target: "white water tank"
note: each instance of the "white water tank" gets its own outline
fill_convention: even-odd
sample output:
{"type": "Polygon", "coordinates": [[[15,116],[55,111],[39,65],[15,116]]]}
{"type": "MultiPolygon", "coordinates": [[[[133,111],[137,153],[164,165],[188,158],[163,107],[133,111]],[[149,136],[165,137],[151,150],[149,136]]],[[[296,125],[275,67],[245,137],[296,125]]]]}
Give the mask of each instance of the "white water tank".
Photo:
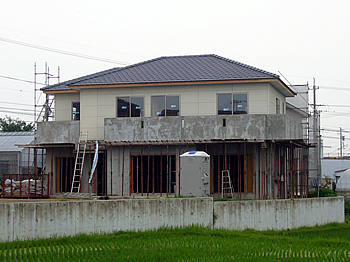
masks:
{"type": "Polygon", "coordinates": [[[206,152],[200,151],[192,151],[184,153],[180,157],[181,162],[180,185],[180,195],[185,196],[189,196],[206,197],[210,195],[210,156],[206,152]]]}

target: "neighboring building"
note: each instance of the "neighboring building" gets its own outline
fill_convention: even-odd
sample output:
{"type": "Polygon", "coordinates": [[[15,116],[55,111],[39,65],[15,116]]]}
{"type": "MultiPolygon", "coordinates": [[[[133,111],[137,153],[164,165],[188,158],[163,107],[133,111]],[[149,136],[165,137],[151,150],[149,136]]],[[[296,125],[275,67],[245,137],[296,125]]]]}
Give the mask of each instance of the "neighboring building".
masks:
{"type": "MultiPolygon", "coordinates": [[[[21,148],[16,145],[21,145],[30,144],[34,142],[34,132],[0,132],[0,177],[3,173],[8,174],[14,174],[29,173],[27,172],[34,173],[34,151],[30,155],[29,148],[21,148]]],[[[41,149],[38,153],[37,164],[39,169],[43,168],[41,158],[42,160],[41,149]]]]}
{"type": "Polygon", "coordinates": [[[180,155],[187,151],[199,150],[207,152],[210,156],[210,192],[215,196],[221,196],[221,177],[224,172],[229,172],[237,198],[271,199],[276,198],[306,197],[308,189],[308,146],[303,135],[302,119],[304,113],[294,110],[290,117],[287,113],[286,98],[293,97],[297,94],[281,80],[278,75],[215,55],[162,57],[125,67],[112,69],[49,86],[41,90],[48,96],[55,96],[55,121],[38,123],[36,148],[45,148],[47,153],[46,170],[53,174],[53,187],[50,192],[70,192],[75,163],[75,151],[80,135],[88,132],[87,152],[85,156],[84,171],[81,180],[81,192],[88,192],[88,178],[94,150],[94,141],[99,140],[99,157],[93,191],[100,195],[128,196],[133,195],[178,195],[180,177],[191,174],[181,174],[180,155]]]}
{"type": "Polygon", "coordinates": [[[350,169],[346,169],[348,170],[345,170],[339,179],[336,185],[336,192],[340,195],[345,196],[348,198],[350,198],[350,169]]]}
{"type": "Polygon", "coordinates": [[[350,168],[350,157],[341,157],[343,158],[337,157],[326,157],[321,159],[322,167],[322,178],[323,178],[327,177],[333,179],[337,183],[339,179],[346,170],[350,168]]]}

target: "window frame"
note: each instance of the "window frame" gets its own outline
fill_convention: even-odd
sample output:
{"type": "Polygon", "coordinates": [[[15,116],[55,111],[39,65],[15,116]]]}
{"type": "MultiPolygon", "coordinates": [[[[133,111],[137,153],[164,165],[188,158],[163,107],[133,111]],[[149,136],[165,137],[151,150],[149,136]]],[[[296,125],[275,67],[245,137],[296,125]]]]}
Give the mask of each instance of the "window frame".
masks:
{"type": "Polygon", "coordinates": [[[116,118],[131,117],[144,117],[144,96],[117,96],[116,99],[116,118]],[[127,99],[129,100],[128,103],[129,104],[127,110],[128,108],[128,116],[124,115],[126,116],[119,115],[119,104],[118,100],[121,99],[127,99]],[[134,112],[133,109],[132,104],[133,104],[132,100],[137,98],[141,98],[142,100],[142,105],[141,107],[139,116],[134,116],[133,113],[134,112]]]}
{"type": "Polygon", "coordinates": [[[72,121],[80,121],[81,117],[80,101],[78,102],[72,102],[71,117],[72,121]],[[78,108],[73,106],[76,104],[80,105],[79,106],[78,114],[76,110],[74,113],[74,108],[78,108]],[[78,120],[77,118],[78,115],[78,120]]]}
{"type": "Polygon", "coordinates": [[[159,95],[151,96],[151,117],[168,116],[168,117],[173,116],[180,116],[180,105],[181,107],[180,95],[174,94],[170,94],[166,95],[159,95]],[[170,114],[170,106],[168,109],[168,98],[170,98],[171,97],[176,97],[178,101],[177,102],[178,110],[176,114],[177,115],[170,114]],[[164,111],[164,114],[157,112],[154,109],[154,98],[163,98],[164,100],[164,108],[160,112],[164,111]]]}
{"type": "Polygon", "coordinates": [[[280,114],[281,112],[281,103],[280,99],[276,97],[276,114],[280,114]]]}
{"type": "Polygon", "coordinates": [[[231,92],[227,93],[217,93],[217,115],[231,115],[244,114],[248,114],[248,109],[249,105],[248,100],[249,102],[249,93],[234,92],[231,92]],[[231,113],[230,113],[224,114],[226,113],[219,114],[219,95],[230,95],[231,97],[231,113]],[[235,109],[234,96],[237,95],[244,95],[246,96],[246,100],[245,102],[246,104],[245,111],[238,111],[233,109],[235,109]]]}

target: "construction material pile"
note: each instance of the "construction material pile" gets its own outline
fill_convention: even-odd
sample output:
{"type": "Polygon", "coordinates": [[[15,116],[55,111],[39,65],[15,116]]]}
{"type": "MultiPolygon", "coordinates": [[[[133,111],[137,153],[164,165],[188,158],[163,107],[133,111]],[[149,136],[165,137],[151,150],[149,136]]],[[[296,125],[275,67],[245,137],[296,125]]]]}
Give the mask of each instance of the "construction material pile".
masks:
{"type": "Polygon", "coordinates": [[[46,194],[47,190],[47,187],[45,182],[43,186],[42,180],[27,179],[20,181],[13,180],[9,179],[6,179],[4,185],[4,189],[3,189],[5,194],[20,195],[39,195],[46,194]]]}

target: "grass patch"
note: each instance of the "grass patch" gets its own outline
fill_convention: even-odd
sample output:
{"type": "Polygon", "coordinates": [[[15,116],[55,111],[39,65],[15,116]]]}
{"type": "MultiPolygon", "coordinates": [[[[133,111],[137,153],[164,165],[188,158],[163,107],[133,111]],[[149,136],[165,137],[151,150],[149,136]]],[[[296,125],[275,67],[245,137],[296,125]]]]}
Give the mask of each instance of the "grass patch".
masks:
{"type": "Polygon", "coordinates": [[[54,238],[42,240],[20,241],[0,244],[0,261],[60,261],[64,260],[73,261],[175,261],[230,261],[234,260],[239,261],[350,261],[350,225],[345,223],[334,223],[330,225],[282,231],[258,231],[250,230],[242,231],[216,230],[200,227],[193,227],[178,229],[160,229],[155,231],[137,232],[128,232],[120,231],[113,234],[89,235],[79,235],[74,237],[54,238]]]}

